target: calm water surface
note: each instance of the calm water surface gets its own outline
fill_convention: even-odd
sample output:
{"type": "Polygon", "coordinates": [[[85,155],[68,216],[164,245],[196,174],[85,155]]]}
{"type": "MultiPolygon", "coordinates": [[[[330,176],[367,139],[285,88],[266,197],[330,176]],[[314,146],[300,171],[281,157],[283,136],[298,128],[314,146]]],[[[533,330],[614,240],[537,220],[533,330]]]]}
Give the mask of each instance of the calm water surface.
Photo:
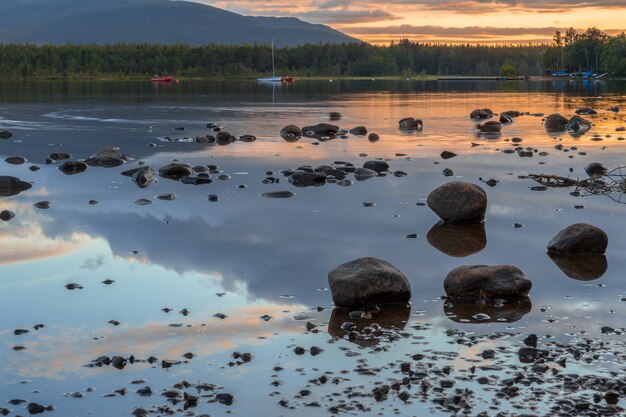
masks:
{"type": "Polygon", "coordinates": [[[470,414],[503,412],[547,415],[562,396],[593,402],[592,390],[565,391],[562,383],[568,373],[624,380],[624,323],[626,288],[626,206],[618,201],[621,195],[573,197],[570,189],[530,190],[537,183],[519,176],[537,173],[585,178],[584,166],[597,161],[612,169],[626,164],[626,142],[615,129],[626,124],[626,83],[559,81],[541,83],[341,82],[335,80],[274,87],[245,83],[183,82],[179,84],[62,82],[0,83],[0,130],[10,130],[14,137],[0,141],[2,159],[18,155],[29,159],[22,166],[1,162],[1,175],[15,176],[34,185],[29,191],[0,199],[0,210],[13,210],[17,217],[0,225],[0,405],[15,415],[27,415],[30,401],[56,408],[46,414],[64,416],[127,416],[140,407],[156,415],[319,416],[334,412],[364,415],[452,415],[456,410],[437,401],[472,389],[470,414]],[[375,314],[371,321],[393,330],[376,339],[349,341],[339,326],[350,317],[333,311],[326,273],[335,266],[361,256],[372,256],[392,262],[407,275],[414,290],[410,308],[375,314]],[[442,301],[444,276],[452,269],[463,264],[513,264],[532,278],[531,304],[455,309],[442,301]],[[439,218],[423,204],[432,189],[454,179],[480,184],[487,192],[489,204],[484,226],[451,231],[436,227],[439,218]],[[550,372],[525,390],[547,389],[546,395],[501,396],[499,381],[531,368],[516,358],[523,339],[532,332],[539,336],[539,347],[556,350],[555,343],[602,346],[598,353],[567,354],[567,369],[548,361],[550,372]],[[477,137],[468,115],[473,109],[489,107],[496,112],[510,110],[571,116],[578,107],[597,108],[592,131],[580,137],[545,133],[540,117],[520,116],[497,138],[477,137]],[[546,253],[546,244],[560,229],[577,222],[592,223],[608,232],[607,266],[565,265],[571,279],[546,253]],[[387,158],[392,171],[403,170],[408,176],[382,176],[348,186],[292,187],[279,171],[304,165],[318,166],[340,160],[360,165],[373,158],[387,158]],[[231,178],[204,185],[189,185],[163,178],[143,190],[119,173],[142,162],[157,169],[175,160],[195,165],[215,164],[231,178]],[[322,142],[306,138],[288,144],[278,134],[287,123],[302,126],[328,121],[329,111],[341,112],[340,128],[362,125],[381,136],[377,142],[354,136],[322,142]],[[69,177],[44,160],[53,152],[69,152],[76,161],[112,145],[134,159],[119,168],[93,168],[69,177]],[[423,395],[420,383],[402,388],[412,395],[406,404],[392,392],[380,403],[370,396],[373,388],[403,379],[398,363],[405,361],[432,374],[432,388],[423,395]],[[210,133],[209,121],[236,135],[255,134],[258,141],[219,146],[186,141],[210,133]],[[122,371],[110,366],[87,366],[102,355],[144,360],[152,356],[158,361],[127,363],[122,371]],[[522,146],[550,153],[526,159],[504,152],[513,137],[523,138],[522,146]],[[161,392],[173,388],[201,397],[196,406],[168,400],[161,392]],[[396,121],[410,116],[424,120],[423,132],[401,132],[396,121]],[[264,191],[294,191],[293,199],[261,198],[264,191]],[[294,354],[294,347],[325,349],[318,356],[294,354]],[[234,395],[232,406],[214,401],[216,392],[234,395]],[[253,360],[238,364],[232,352],[251,352],[253,360]],[[452,389],[437,388],[441,377],[456,381],[452,389]],[[494,348],[497,358],[483,360],[479,353],[494,348]],[[150,385],[153,396],[140,396],[134,391],[150,385]],[[32,206],[43,199],[52,202],[47,211],[32,206]],[[444,149],[459,154],[451,160],[439,158],[444,149]],[[174,202],[155,198],[163,193],[175,193],[174,202]],[[471,317],[482,311],[492,318],[481,322],[471,317]],[[477,384],[478,376],[488,376],[493,384],[477,384]],[[280,183],[262,184],[268,175],[280,179],[280,183]],[[139,198],[153,200],[149,206],[133,204],[139,198]],[[68,283],[79,283],[84,289],[66,290],[68,283]],[[613,113],[605,109],[621,105],[625,112],[613,113]],[[480,180],[497,179],[496,187],[489,187],[480,180]],[[454,170],[452,178],[441,175],[444,167],[454,170]],[[208,194],[219,195],[219,202],[208,202],[208,194]],[[28,334],[14,335],[14,329],[29,329],[28,334]],[[496,365],[472,372],[471,366],[496,365]],[[197,384],[215,384],[203,392],[197,384]],[[307,332],[306,322],[319,326],[307,332]],[[606,325],[618,331],[601,332],[606,325]],[[185,380],[194,386],[174,385],[185,380]]]}

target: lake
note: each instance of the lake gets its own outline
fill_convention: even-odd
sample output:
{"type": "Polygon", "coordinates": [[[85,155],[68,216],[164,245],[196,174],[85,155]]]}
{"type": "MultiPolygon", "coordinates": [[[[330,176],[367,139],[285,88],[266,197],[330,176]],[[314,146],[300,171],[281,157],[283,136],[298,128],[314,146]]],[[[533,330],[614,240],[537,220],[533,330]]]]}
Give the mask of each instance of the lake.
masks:
{"type": "Polygon", "coordinates": [[[254,82],[183,82],[158,86],[147,82],[0,82],[0,131],[11,131],[12,137],[0,141],[2,173],[33,185],[29,190],[0,198],[0,210],[10,210],[16,217],[0,223],[0,414],[13,416],[39,413],[62,416],[165,415],[313,416],[326,415],[619,415],[626,406],[624,315],[626,311],[626,197],[619,192],[576,196],[574,187],[542,188],[529,174],[555,175],[584,180],[586,165],[597,161],[612,171],[626,164],[626,132],[615,131],[626,124],[626,82],[561,80],[529,82],[303,81],[284,86],[258,85],[254,82]],[[412,287],[411,304],[353,315],[333,308],[327,275],[335,266],[366,255],[386,260],[404,272],[412,287]],[[443,279],[455,267],[474,264],[517,265],[534,283],[526,302],[458,307],[444,298],[443,279]],[[430,192],[453,179],[478,184],[488,193],[485,223],[455,228],[438,225],[439,218],[425,203],[430,192]],[[545,248],[555,234],[572,223],[589,223],[604,229],[610,238],[606,256],[582,262],[549,257],[545,248]],[[388,162],[392,173],[357,182],[350,173],[346,182],[296,188],[281,171],[344,161],[359,167],[380,157],[388,162]],[[145,164],[157,170],[173,162],[188,163],[206,183],[194,184],[163,178],[142,189],[120,172],[145,164]],[[279,132],[286,125],[306,126],[324,122],[348,129],[363,125],[380,140],[348,134],[345,139],[284,141],[279,132]],[[582,116],[594,124],[587,134],[547,133],[539,113],[572,116],[581,107],[595,108],[599,114],[582,116]],[[528,112],[503,127],[500,136],[479,136],[468,114],[476,108],[528,112]],[[77,162],[107,147],[117,147],[128,161],[112,168],[92,166],[74,176],[60,171],[64,152],[77,162]],[[236,141],[225,146],[196,142],[195,137],[215,134],[209,124],[238,136],[251,133],[257,141],[236,141]],[[530,334],[537,335],[538,357],[529,363],[520,360],[519,351],[530,334]],[[423,131],[399,130],[398,121],[408,116],[423,120],[423,131]],[[263,192],[292,191],[292,198],[264,198],[263,192]],[[345,322],[353,322],[360,335],[350,334],[345,322]],[[527,150],[532,157],[520,157],[515,147],[527,150]],[[454,152],[458,156],[443,160],[442,151],[454,152]],[[339,120],[329,121],[330,112],[340,113],[339,120]],[[622,105],[621,113],[607,110],[622,105]]]}

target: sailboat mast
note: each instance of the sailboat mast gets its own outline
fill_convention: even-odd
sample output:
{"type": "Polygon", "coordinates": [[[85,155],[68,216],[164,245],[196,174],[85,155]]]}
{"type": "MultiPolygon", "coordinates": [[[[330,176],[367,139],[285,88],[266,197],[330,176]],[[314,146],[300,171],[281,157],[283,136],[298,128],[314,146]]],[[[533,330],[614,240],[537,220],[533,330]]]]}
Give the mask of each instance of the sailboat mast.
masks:
{"type": "Polygon", "coordinates": [[[274,48],[274,40],[272,37],[272,76],[275,77],[275,65],[274,48]]]}

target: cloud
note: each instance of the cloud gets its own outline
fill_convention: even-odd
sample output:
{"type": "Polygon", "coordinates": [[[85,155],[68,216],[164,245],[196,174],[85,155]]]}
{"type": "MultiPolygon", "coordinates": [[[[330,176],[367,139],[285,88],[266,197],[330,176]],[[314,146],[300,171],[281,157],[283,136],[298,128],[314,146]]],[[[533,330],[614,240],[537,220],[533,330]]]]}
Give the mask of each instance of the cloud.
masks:
{"type": "MultiPolygon", "coordinates": [[[[408,25],[396,25],[392,26],[376,27],[359,26],[346,29],[347,33],[353,36],[366,38],[370,41],[377,42],[388,42],[394,39],[407,38],[418,40],[436,40],[467,42],[506,42],[523,38],[525,42],[531,41],[535,43],[551,42],[552,37],[557,30],[564,32],[567,28],[555,27],[510,27],[476,26],[454,27],[427,25],[422,26],[408,25]]],[[[606,33],[614,34],[621,33],[622,30],[610,29],[606,33]]],[[[576,29],[583,33],[586,29],[576,29]]]]}
{"type": "Polygon", "coordinates": [[[341,10],[315,10],[296,14],[295,16],[303,19],[312,21],[332,24],[361,23],[377,22],[400,19],[401,18],[381,9],[363,10],[339,9],[341,10]]]}

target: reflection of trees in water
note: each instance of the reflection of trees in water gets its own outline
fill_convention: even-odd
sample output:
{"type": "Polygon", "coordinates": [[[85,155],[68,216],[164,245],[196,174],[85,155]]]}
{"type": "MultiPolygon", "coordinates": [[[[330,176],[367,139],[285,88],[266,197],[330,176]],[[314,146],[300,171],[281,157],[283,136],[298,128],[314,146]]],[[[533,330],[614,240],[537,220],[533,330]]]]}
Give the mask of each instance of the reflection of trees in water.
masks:
{"type": "Polygon", "coordinates": [[[569,194],[582,197],[589,196],[595,196],[602,195],[607,197],[618,203],[626,204],[626,173],[624,173],[626,166],[620,166],[601,175],[580,180],[572,178],[555,175],[543,174],[530,174],[525,178],[530,178],[544,186],[550,188],[566,188],[575,187],[574,191],[569,194]]]}

